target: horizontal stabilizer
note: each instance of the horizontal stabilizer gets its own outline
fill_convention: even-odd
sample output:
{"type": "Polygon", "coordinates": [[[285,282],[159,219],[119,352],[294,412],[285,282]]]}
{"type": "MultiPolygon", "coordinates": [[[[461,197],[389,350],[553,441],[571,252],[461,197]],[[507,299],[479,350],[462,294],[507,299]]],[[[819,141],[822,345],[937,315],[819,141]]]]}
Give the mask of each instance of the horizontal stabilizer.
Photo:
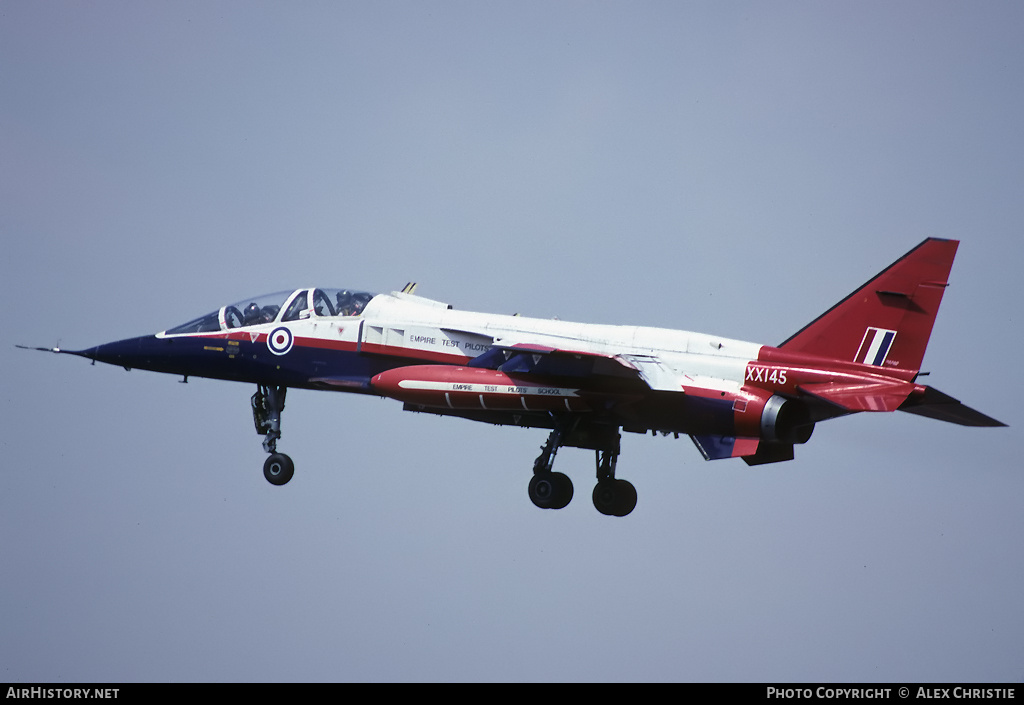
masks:
{"type": "Polygon", "coordinates": [[[899,408],[915,388],[914,384],[897,380],[882,382],[845,384],[839,383],[824,383],[800,385],[799,390],[847,411],[855,412],[866,411],[893,411],[899,408]]]}
{"type": "Polygon", "coordinates": [[[934,419],[966,426],[983,427],[1005,427],[1005,424],[961,403],[956,399],[932,387],[927,387],[924,395],[917,397],[898,407],[902,411],[934,419]]]}

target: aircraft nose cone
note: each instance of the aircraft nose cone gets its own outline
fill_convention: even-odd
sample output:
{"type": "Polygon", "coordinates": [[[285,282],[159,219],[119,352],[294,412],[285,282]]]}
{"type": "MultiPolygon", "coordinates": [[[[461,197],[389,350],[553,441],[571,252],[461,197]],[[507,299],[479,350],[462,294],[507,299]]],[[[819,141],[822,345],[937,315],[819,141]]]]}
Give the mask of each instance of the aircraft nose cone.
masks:
{"type": "Polygon", "coordinates": [[[128,368],[144,366],[146,359],[145,348],[152,336],[145,336],[103,344],[74,353],[84,357],[108,364],[124,366],[128,368]]]}

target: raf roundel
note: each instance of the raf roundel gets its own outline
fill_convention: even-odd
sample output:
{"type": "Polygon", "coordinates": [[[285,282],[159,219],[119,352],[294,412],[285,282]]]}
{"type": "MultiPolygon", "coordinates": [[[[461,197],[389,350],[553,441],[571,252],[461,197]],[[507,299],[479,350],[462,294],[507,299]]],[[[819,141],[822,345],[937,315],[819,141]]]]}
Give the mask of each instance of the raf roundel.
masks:
{"type": "Polygon", "coordinates": [[[276,355],[283,355],[289,352],[293,344],[293,336],[290,330],[285,327],[279,327],[272,331],[267,339],[267,345],[270,351],[276,355]]]}

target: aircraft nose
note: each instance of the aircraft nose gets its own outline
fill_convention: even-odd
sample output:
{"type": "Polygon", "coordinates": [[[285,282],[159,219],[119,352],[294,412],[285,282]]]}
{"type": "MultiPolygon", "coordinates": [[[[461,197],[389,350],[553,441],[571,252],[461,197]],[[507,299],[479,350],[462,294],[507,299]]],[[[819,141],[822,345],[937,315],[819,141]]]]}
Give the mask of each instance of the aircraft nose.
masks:
{"type": "Polygon", "coordinates": [[[74,354],[104,363],[122,366],[128,369],[136,367],[146,367],[151,356],[148,349],[156,339],[153,335],[134,338],[102,344],[88,349],[74,352],[74,354]]]}

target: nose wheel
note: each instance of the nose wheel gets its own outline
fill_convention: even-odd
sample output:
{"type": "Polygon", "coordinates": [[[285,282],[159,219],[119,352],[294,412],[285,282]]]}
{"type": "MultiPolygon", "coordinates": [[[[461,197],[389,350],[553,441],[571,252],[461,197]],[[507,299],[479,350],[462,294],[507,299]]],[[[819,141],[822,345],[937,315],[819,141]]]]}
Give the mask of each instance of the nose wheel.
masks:
{"type": "Polygon", "coordinates": [[[263,449],[270,454],[264,464],[264,478],[273,485],[285,485],[294,475],[294,463],[288,455],[277,452],[276,445],[281,435],[280,428],[281,414],[284,407],[287,388],[275,386],[259,385],[257,391],[252,397],[251,402],[255,427],[258,434],[264,436],[263,449]]]}
{"type": "Polygon", "coordinates": [[[281,453],[273,453],[267,459],[264,464],[263,472],[267,481],[274,485],[281,485],[285,484],[292,478],[294,471],[294,464],[292,460],[288,455],[281,453]]]}

